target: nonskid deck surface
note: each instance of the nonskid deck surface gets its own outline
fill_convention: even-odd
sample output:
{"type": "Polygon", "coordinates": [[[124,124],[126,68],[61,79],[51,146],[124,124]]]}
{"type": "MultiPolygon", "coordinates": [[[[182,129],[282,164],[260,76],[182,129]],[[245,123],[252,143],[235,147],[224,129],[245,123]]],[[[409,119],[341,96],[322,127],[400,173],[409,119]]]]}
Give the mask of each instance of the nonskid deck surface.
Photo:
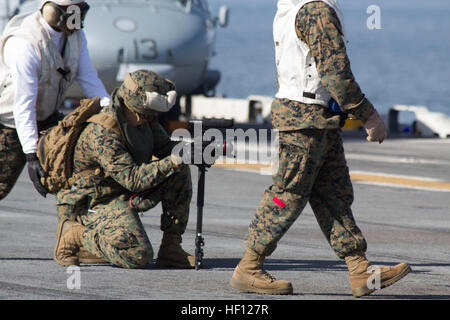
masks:
{"type": "MultiPolygon", "coordinates": [[[[154,265],[142,270],[127,270],[107,265],[83,265],[78,269],[70,269],[59,266],[52,259],[57,221],[54,195],[43,198],[34,190],[25,170],[11,194],[0,203],[0,299],[88,299],[249,300],[353,299],[344,262],[336,257],[321,232],[309,205],[282,240],[273,255],[267,258],[265,268],[276,278],[292,281],[295,294],[286,296],[271,296],[237,292],[227,284],[245,249],[243,240],[265,188],[271,184],[271,176],[260,174],[259,167],[247,168],[229,166],[209,168],[206,177],[206,188],[203,227],[205,242],[204,268],[198,271],[160,268],[154,265]]],[[[450,299],[450,211],[450,139],[390,139],[381,144],[369,143],[359,137],[344,137],[344,145],[354,185],[355,199],[352,209],[357,222],[368,242],[367,257],[375,264],[393,265],[399,262],[411,264],[412,272],[393,286],[374,293],[365,299],[450,299]]],[[[142,219],[154,249],[158,250],[162,235],[159,226],[161,207],[157,207],[143,215],[142,219]]],[[[182,245],[189,252],[194,253],[196,218],[196,188],[197,170],[192,166],[194,192],[189,223],[182,245]]]]}

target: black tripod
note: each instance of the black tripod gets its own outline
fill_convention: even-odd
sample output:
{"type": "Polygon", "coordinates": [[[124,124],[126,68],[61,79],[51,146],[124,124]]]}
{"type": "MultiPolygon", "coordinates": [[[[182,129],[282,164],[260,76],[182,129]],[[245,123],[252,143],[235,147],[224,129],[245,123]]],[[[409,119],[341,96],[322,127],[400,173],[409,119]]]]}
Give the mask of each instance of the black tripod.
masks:
{"type": "MultiPolygon", "coordinates": [[[[195,244],[196,245],[195,254],[195,269],[198,270],[203,267],[203,259],[204,253],[202,247],[205,245],[202,233],[203,215],[205,184],[205,175],[207,170],[212,164],[203,163],[195,165],[198,167],[198,177],[197,200],[197,220],[195,244]]],[[[231,128],[234,124],[233,119],[204,119],[200,121],[191,121],[188,128],[190,132],[195,132],[194,124],[200,125],[201,128],[197,135],[194,134],[194,140],[200,141],[203,146],[203,132],[211,128],[222,129],[231,128]]],[[[217,142],[220,150],[222,148],[223,154],[227,154],[227,150],[231,154],[233,149],[232,146],[224,141],[217,142]]],[[[208,141],[206,145],[213,143],[215,141],[208,141]]]]}
{"type": "Polygon", "coordinates": [[[203,267],[203,258],[204,252],[203,254],[204,239],[202,235],[203,212],[204,200],[205,178],[206,169],[206,165],[198,165],[198,178],[197,201],[197,219],[196,234],[195,243],[196,247],[195,252],[195,269],[198,270],[203,267]]]}

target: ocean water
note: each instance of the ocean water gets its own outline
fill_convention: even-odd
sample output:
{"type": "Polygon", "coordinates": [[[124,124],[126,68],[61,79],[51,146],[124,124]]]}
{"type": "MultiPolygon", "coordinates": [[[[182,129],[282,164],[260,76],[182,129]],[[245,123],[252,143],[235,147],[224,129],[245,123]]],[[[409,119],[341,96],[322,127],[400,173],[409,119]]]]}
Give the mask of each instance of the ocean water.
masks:
{"type": "MultiPolygon", "coordinates": [[[[386,113],[394,104],[420,105],[427,106],[430,110],[442,112],[450,115],[450,0],[340,0],[344,16],[349,43],[347,47],[353,72],[363,91],[381,113],[386,113]],[[370,30],[367,26],[367,20],[373,15],[366,10],[372,5],[376,5],[380,8],[381,18],[381,29],[370,30]]],[[[275,64],[272,34],[272,23],[276,8],[277,0],[209,0],[214,14],[222,4],[230,7],[230,19],[228,27],[224,29],[218,29],[215,49],[217,54],[212,60],[211,67],[222,71],[222,78],[216,93],[235,98],[244,98],[252,94],[272,96],[276,93],[275,64]]]]}

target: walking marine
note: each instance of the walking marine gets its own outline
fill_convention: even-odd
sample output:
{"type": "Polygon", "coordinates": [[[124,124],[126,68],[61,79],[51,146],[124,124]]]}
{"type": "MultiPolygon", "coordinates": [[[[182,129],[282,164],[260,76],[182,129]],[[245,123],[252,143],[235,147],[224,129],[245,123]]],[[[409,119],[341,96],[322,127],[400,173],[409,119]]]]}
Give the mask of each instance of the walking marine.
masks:
{"type": "Polygon", "coordinates": [[[230,285],[238,290],[270,294],[289,294],[294,291],[290,282],[276,279],[264,270],[263,265],[265,258],[273,253],[279,241],[297,219],[309,201],[322,231],[336,255],[347,263],[351,288],[354,296],[359,297],[394,283],[403,277],[411,270],[405,262],[393,267],[380,266],[380,287],[368,286],[368,280],[372,275],[366,255],[367,243],[356,223],[352,213],[353,191],[348,168],[346,163],[340,129],[347,116],[351,114],[362,121],[368,134],[367,140],[382,143],[386,136],[386,129],[376,110],[362,92],[351,71],[345,44],[345,32],[341,10],[336,0],[309,1],[305,0],[279,0],[277,13],[274,22],[274,37],[279,90],[272,105],[272,120],[274,128],[280,130],[279,167],[273,178],[273,183],[265,192],[254,217],[250,224],[245,242],[247,248],[230,281],[230,285]],[[332,99],[338,104],[342,112],[334,112],[328,107],[332,99]]]}

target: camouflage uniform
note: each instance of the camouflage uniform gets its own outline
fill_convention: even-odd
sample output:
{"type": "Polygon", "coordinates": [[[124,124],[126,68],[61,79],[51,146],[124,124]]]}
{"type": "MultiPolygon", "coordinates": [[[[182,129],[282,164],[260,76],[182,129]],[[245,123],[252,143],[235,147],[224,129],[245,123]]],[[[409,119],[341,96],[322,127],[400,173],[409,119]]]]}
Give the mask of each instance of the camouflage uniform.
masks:
{"type": "Polygon", "coordinates": [[[26,162],[24,153],[22,152],[22,148],[16,130],[12,128],[8,128],[0,125],[1,126],[0,131],[0,200],[6,197],[12,189],[24,167],[26,162]]]}
{"type": "MultiPolygon", "coordinates": [[[[134,133],[142,139],[131,138],[112,129],[97,123],[89,123],[83,131],[77,142],[74,153],[74,173],[79,173],[91,168],[91,173],[85,175],[72,185],[71,190],[62,190],[57,195],[58,219],[79,220],[87,227],[82,236],[83,246],[90,252],[100,257],[104,257],[113,264],[126,268],[135,268],[147,265],[153,259],[153,249],[138,215],[138,211],[147,211],[162,202],[163,213],[161,217],[161,227],[163,231],[181,235],[185,230],[188,221],[189,209],[192,193],[190,171],[187,165],[174,166],[169,156],[174,143],[154,117],[149,123],[137,127],[134,133]],[[152,160],[153,155],[161,160],[152,160]]],[[[112,95],[111,104],[100,112],[119,121],[123,102],[118,96],[117,91],[112,95]]]]}
{"type": "MultiPolygon", "coordinates": [[[[274,128],[280,130],[279,169],[273,177],[273,184],[265,192],[256,214],[249,227],[249,231],[245,242],[248,247],[260,254],[269,255],[275,250],[277,243],[298,217],[309,200],[322,231],[339,259],[357,251],[365,253],[367,244],[355,222],[350,208],[353,200],[353,191],[348,168],[346,163],[340,129],[344,120],[342,115],[331,112],[327,107],[302,103],[285,99],[275,99],[272,105],[272,120],[274,128]]],[[[323,2],[311,2],[302,7],[297,14],[296,27],[297,36],[309,46],[316,63],[321,82],[339,104],[345,115],[350,114],[365,122],[375,110],[372,104],[364,96],[352,73],[349,62],[339,20],[334,10],[323,2]]]]}
{"type": "MultiPolygon", "coordinates": [[[[22,146],[18,137],[16,129],[7,127],[0,124],[0,200],[4,199],[10,192],[14,186],[26,163],[25,156],[22,150],[22,146]]],[[[56,112],[45,121],[38,122],[38,130],[42,131],[54,125],[65,116],[62,113],[56,112]]]]}

